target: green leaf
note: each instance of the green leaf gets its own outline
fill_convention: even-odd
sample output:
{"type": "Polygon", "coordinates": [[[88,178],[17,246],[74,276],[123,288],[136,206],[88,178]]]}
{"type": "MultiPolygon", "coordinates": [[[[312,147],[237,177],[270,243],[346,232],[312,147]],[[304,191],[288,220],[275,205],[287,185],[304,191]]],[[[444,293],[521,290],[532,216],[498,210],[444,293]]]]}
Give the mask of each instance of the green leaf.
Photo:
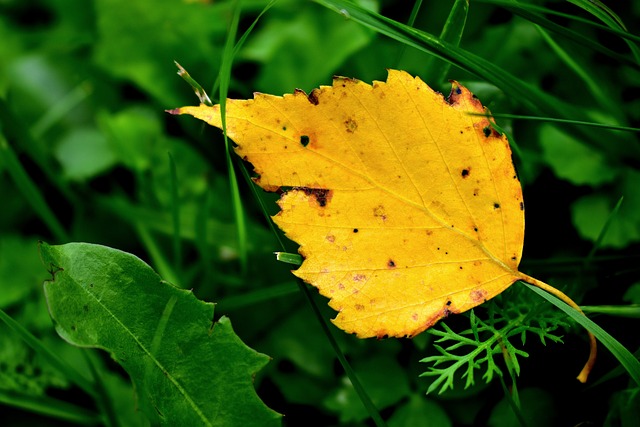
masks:
{"type": "Polygon", "coordinates": [[[393,414],[388,422],[388,427],[410,427],[414,426],[429,427],[450,427],[452,423],[446,412],[434,401],[422,395],[413,395],[408,402],[398,408],[393,414]]]}
{"type": "Polygon", "coordinates": [[[103,134],[94,128],[88,127],[79,127],[75,128],[62,138],[55,150],[55,155],[63,168],[66,178],[78,181],[89,179],[111,167],[115,163],[116,157],[103,134]]]}
{"type": "MultiPolygon", "coordinates": [[[[362,383],[374,404],[379,410],[388,407],[396,403],[409,394],[409,386],[404,368],[392,357],[388,355],[372,354],[369,358],[354,367],[362,383]],[[384,365],[384,369],[379,368],[384,365]]],[[[361,421],[367,418],[369,414],[360,400],[350,381],[345,376],[343,385],[325,400],[324,405],[329,409],[338,413],[341,422],[361,421]]]]}
{"type": "Polygon", "coordinates": [[[552,169],[555,175],[576,185],[589,185],[594,186],[613,181],[617,173],[616,168],[607,163],[605,156],[599,151],[582,143],[572,136],[560,130],[554,126],[545,124],[541,128],[539,139],[543,152],[543,159],[552,169]]]}
{"type": "Polygon", "coordinates": [[[136,389],[142,410],[153,424],[173,425],[252,426],[278,425],[280,416],[265,406],[256,395],[252,381],[253,375],[267,363],[268,357],[252,350],[242,343],[233,331],[229,320],[224,317],[212,325],[213,305],[197,300],[192,292],[179,289],[162,280],[150,267],[133,255],[102,246],[82,243],[53,246],[42,243],[41,248],[42,259],[53,278],[44,285],[50,313],[60,336],[76,346],[104,348],[129,373],[136,389]]]}
{"type": "MultiPolygon", "coordinates": [[[[557,412],[552,397],[549,392],[536,388],[528,388],[520,391],[521,409],[524,418],[527,422],[526,427],[544,427],[554,425],[554,417],[557,412]]],[[[493,427],[509,427],[521,425],[505,397],[494,407],[488,421],[488,426],[493,427]]]]}
{"type": "Polygon", "coordinates": [[[637,189],[637,184],[640,180],[640,172],[628,169],[622,173],[619,185],[612,189],[587,195],[577,200],[571,207],[573,223],[581,237],[596,242],[605,224],[609,221],[607,232],[602,239],[600,246],[605,247],[622,248],[632,243],[640,240],[640,193],[637,189]],[[625,197],[616,215],[611,215],[620,196],[625,197]]]}

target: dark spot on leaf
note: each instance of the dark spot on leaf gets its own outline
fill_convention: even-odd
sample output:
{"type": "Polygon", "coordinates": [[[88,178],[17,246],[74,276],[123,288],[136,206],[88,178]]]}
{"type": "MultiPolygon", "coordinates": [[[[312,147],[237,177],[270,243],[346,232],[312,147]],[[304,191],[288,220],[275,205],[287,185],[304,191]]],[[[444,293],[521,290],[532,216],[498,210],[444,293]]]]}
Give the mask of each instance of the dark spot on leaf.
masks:
{"type": "Polygon", "coordinates": [[[85,304],[84,306],[83,304],[83,308],[84,312],[89,312],[89,306],[85,304]]]}
{"type": "Polygon", "coordinates": [[[449,316],[452,312],[447,308],[446,307],[443,311],[443,317],[445,318],[449,316]]]}
{"type": "Polygon", "coordinates": [[[365,307],[363,305],[359,304],[355,304],[354,308],[359,311],[365,310],[364,309],[365,307]]]}
{"type": "Polygon", "coordinates": [[[452,302],[449,300],[446,302],[447,307],[448,306],[450,306],[452,302]]]}
{"type": "Polygon", "coordinates": [[[517,259],[517,257],[516,256],[512,256],[511,259],[512,261],[516,261],[517,259]]]}
{"type": "Polygon", "coordinates": [[[520,202],[520,210],[524,210],[524,206],[523,202],[520,202]]]}
{"type": "Polygon", "coordinates": [[[455,91],[458,95],[462,94],[462,91],[460,87],[456,87],[455,91]]]}
{"type": "Polygon", "coordinates": [[[396,266],[395,262],[393,260],[389,260],[387,265],[391,268],[395,268],[396,266]]]}
{"type": "Polygon", "coordinates": [[[284,125],[282,128],[283,131],[286,131],[287,129],[286,125],[285,127],[284,125]]]}
{"type": "Polygon", "coordinates": [[[303,147],[306,147],[309,143],[310,141],[309,136],[305,135],[302,135],[300,138],[300,142],[303,147]]]}
{"type": "Polygon", "coordinates": [[[353,231],[353,233],[357,233],[360,231],[356,228],[354,228],[353,231]]]}
{"type": "Polygon", "coordinates": [[[325,207],[332,197],[333,192],[328,189],[319,189],[304,187],[294,187],[295,190],[300,190],[304,192],[307,196],[315,198],[317,202],[320,207],[325,207]]]}
{"type": "Polygon", "coordinates": [[[334,243],[335,241],[335,236],[333,235],[327,235],[326,238],[327,241],[331,243],[334,243]]]}
{"type": "Polygon", "coordinates": [[[478,196],[479,192],[479,189],[475,188],[477,189],[474,189],[473,197],[474,196],[478,196]]]}
{"type": "Polygon", "coordinates": [[[459,266],[459,269],[461,270],[464,268],[461,266],[459,266]]]}
{"type": "Polygon", "coordinates": [[[490,126],[486,126],[483,128],[483,132],[485,136],[485,137],[489,137],[491,135],[492,131],[490,126]]]}
{"type": "Polygon", "coordinates": [[[474,231],[477,232],[478,232],[478,228],[476,227],[474,227],[474,231]]]}
{"type": "Polygon", "coordinates": [[[500,204],[498,203],[494,203],[493,207],[495,208],[493,209],[498,209],[500,208],[500,204]]]}
{"type": "Polygon", "coordinates": [[[461,173],[461,176],[464,178],[466,178],[469,174],[470,173],[468,169],[463,169],[461,173]]]}
{"type": "Polygon", "coordinates": [[[308,99],[310,103],[314,105],[318,105],[319,103],[318,96],[318,92],[315,88],[308,96],[308,99]]]}

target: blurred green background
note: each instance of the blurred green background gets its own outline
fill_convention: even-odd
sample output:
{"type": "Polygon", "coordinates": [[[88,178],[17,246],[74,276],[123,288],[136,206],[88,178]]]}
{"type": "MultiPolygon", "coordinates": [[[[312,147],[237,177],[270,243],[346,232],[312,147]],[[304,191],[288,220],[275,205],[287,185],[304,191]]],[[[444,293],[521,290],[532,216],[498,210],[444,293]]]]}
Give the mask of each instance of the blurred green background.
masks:
{"type": "MultiPolygon", "coordinates": [[[[240,244],[233,212],[224,144],[220,132],[189,118],[170,116],[163,110],[199,103],[192,90],[176,73],[175,60],[209,91],[215,85],[235,1],[109,0],[0,0],[0,307],[64,357],[79,356],[55,334],[40,288],[48,274],[38,258],[37,240],[58,244],[74,241],[99,243],[136,254],[155,268],[162,277],[193,291],[200,299],[217,302],[216,317],[228,314],[240,339],[274,359],[255,381],[259,394],[269,406],[285,415],[285,425],[368,425],[367,416],[286,264],[276,262],[271,252],[281,249],[253,192],[236,164],[248,237],[240,244]],[[176,249],[175,240],[173,183],[177,183],[181,245],[176,249]]],[[[640,147],[637,132],[588,128],[568,124],[497,117],[497,122],[517,143],[515,162],[524,187],[527,229],[522,270],[559,287],[586,306],[640,304],[640,147]]],[[[473,67],[451,67],[445,76],[438,75],[444,62],[359,24],[348,16],[313,2],[281,0],[264,14],[233,61],[229,96],[249,99],[255,91],[278,94],[330,84],[333,74],[369,81],[386,79],[386,68],[406,69],[446,95],[452,78],[469,87],[495,114],[545,115],[540,110],[487,80],[473,67]]],[[[562,103],[575,119],[640,128],[640,68],[634,51],[620,36],[565,16],[540,14],[577,35],[575,41],[551,28],[542,29],[498,1],[471,1],[460,46],[562,103]]],[[[424,397],[429,380],[417,376],[428,368],[417,362],[432,350],[428,333],[413,340],[358,340],[333,329],[339,342],[389,426],[510,425],[515,422],[498,381],[475,386],[424,397]]],[[[519,388],[530,425],[640,425],[631,415],[640,413],[640,400],[624,375],[587,389],[573,380],[587,354],[582,330],[566,332],[563,344],[526,343],[519,388]]],[[[96,403],[69,384],[66,378],[38,358],[16,335],[0,324],[0,417],[6,425],[64,425],[68,421],[24,407],[27,400],[51,398],[96,410],[96,403]]],[[[412,26],[439,36],[454,1],[424,1],[412,26]]],[[[596,320],[633,352],[639,347],[637,318],[599,316],[596,320]]],[[[357,4],[402,23],[409,22],[414,2],[364,0],[357,4]]],[[[640,27],[640,1],[608,2],[632,34],[640,27]]],[[[597,22],[595,16],[568,1],[517,2],[597,22]]],[[[248,28],[268,2],[243,0],[239,35],[248,28]]],[[[618,365],[604,350],[593,375],[594,381],[618,365]]],[[[112,379],[126,396],[133,396],[125,374],[110,365],[112,379]]],[[[276,213],[275,195],[261,195],[270,213],[276,213]]],[[[322,297],[315,298],[327,319],[333,316],[322,297]]]]}

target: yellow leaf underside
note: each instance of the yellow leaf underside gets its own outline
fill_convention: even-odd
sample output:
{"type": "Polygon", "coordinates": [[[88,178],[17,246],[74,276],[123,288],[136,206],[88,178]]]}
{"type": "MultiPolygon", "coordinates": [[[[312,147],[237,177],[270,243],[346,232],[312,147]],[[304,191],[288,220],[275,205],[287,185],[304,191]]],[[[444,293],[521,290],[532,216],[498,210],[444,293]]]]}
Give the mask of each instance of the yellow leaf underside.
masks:
{"type": "MultiPolygon", "coordinates": [[[[279,201],[281,210],[273,219],[289,238],[298,243],[305,262],[293,273],[319,289],[339,313],[334,321],[337,326],[360,337],[414,336],[449,314],[463,312],[499,294],[517,280],[524,235],[524,219],[521,187],[514,170],[508,141],[491,128],[488,118],[467,114],[486,112],[477,99],[465,88],[455,82],[447,101],[423,82],[402,71],[390,70],[387,82],[375,82],[371,85],[353,79],[335,78],[332,86],[323,86],[308,95],[300,91],[280,97],[256,93],[254,100],[227,100],[226,107],[227,132],[237,145],[236,152],[255,167],[257,184],[269,191],[287,190],[279,201]]],[[[183,107],[173,112],[192,115],[221,128],[219,106],[183,107]]]]}

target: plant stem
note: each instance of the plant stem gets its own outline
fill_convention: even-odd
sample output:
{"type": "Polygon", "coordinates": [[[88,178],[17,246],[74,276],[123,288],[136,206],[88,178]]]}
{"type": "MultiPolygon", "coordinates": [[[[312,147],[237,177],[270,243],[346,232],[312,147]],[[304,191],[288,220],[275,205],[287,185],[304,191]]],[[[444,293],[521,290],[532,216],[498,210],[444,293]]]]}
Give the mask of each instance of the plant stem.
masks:
{"type": "MultiPolygon", "coordinates": [[[[527,283],[537,287],[555,296],[582,314],[586,316],[580,307],[568,296],[559,290],[539,280],[520,272],[519,273],[519,279],[527,283]]],[[[586,383],[589,374],[593,368],[597,357],[597,342],[595,336],[588,330],[590,349],[589,357],[582,370],[576,378],[582,383],[586,383]]]]}

